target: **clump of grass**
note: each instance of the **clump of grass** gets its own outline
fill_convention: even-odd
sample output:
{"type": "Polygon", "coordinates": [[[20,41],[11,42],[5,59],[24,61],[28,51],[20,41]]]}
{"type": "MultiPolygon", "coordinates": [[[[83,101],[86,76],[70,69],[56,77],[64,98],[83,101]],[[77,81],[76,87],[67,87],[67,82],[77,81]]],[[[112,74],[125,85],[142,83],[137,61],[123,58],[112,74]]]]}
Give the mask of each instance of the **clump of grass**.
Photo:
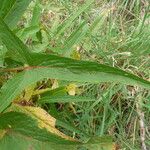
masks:
{"type": "MultiPolygon", "coordinates": [[[[43,1],[40,6],[42,13],[40,21],[40,24],[44,30],[48,33],[48,38],[51,45],[47,44],[46,48],[48,52],[58,53],[71,57],[63,51],[64,46],[72,51],[77,51],[81,58],[98,62],[123,69],[146,79],[149,79],[149,50],[150,46],[149,42],[150,38],[150,27],[149,22],[150,18],[149,9],[149,2],[145,1],[128,1],[117,1],[113,2],[109,1],[96,1],[91,6],[91,7],[81,14],[72,22],[71,21],[68,27],[56,37],[57,28],[63,28],[59,24],[63,22],[66,18],[70,17],[70,14],[74,13],[80,5],[82,1],[54,1],[50,3],[47,1],[43,1]],[[78,41],[72,39],[75,34],[83,37],[78,41]],[[79,28],[79,27],[85,21],[88,25],[86,30],[84,30],[84,24],[79,28]],[[79,34],[76,32],[83,32],[83,34],[79,34]],[[70,39],[70,47],[68,44],[70,39]]],[[[146,143],[148,147],[149,131],[149,107],[148,102],[149,96],[149,92],[145,90],[141,91],[132,86],[109,84],[104,83],[104,84],[93,85],[89,84],[79,87],[82,89],[82,95],[94,96],[99,100],[95,102],[74,103],[71,107],[67,103],[62,110],[61,116],[69,120],[80,129],[90,135],[102,135],[109,134],[113,136],[116,141],[121,145],[122,149],[140,149],[141,147],[139,118],[136,106],[138,102],[137,97],[141,94],[141,110],[145,115],[144,119],[146,131],[146,143]],[[74,113],[69,109],[75,109],[74,113]]],[[[56,112],[60,110],[54,105],[55,110],[56,112]]],[[[84,4],[83,0],[82,4],[84,4]]]]}
{"type": "MultiPolygon", "coordinates": [[[[99,2],[95,2],[91,9],[79,16],[64,35],[61,35],[61,46],[65,42],[65,37],[69,36],[69,33],[75,31],[77,27],[81,24],[82,20],[88,22],[89,28],[90,29],[79,43],[73,46],[78,46],[78,48],[72,47],[74,50],[78,50],[82,58],[106,64],[123,69],[146,79],[149,79],[149,50],[150,46],[149,43],[150,33],[149,29],[150,27],[148,23],[150,18],[149,9],[149,5],[147,1],[121,1],[113,2],[101,1],[99,2]],[[95,26],[92,25],[96,18],[95,26]]],[[[137,99],[138,95],[141,95],[141,110],[145,115],[144,120],[146,133],[145,138],[146,138],[145,142],[148,148],[149,146],[148,140],[149,138],[149,111],[148,106],[149,92],[147,91],[136,90],[137,87],[120,85],[109,84],[103,83],[105,84],[93,85],[89,84],[81,87],[84,89],[82,95],[95,96],[99,101],[86,103],[84,102],[79,104],[77,103],[73,104],[76,114],[72,113],[69,118],[75,123],[73,124],[90,135],[103,135],[108,134],[112,135],[117,142],[118,142],[122,149],[141,149],[141,137],[140,131],[139,116],[136,104],[139,103],[137,99]]],[[[56,7],[61,9],[63,6],[63,11],[59,11],[61,17],[62,16],[69,17],[69,14],[73,12],[73,8],[80,5],[80,2],[74,2],[60,1],[56,7]]],[[[71,110],[66,109],[62,110],[66,113],[71,110]]],[[[57,47],[57,41],[55,46],[57,47]]]]}
{"type": "MultiPolygon", "coordinates": [[[[50,2],[46,0],[32,2],[27,13],[24,16],[18,25],[19,29],[15,31],[19,38],[31,48],[34,52],[39,53],[55,54],[80,60],[89,60],[119,68],[126,71],[148,80],[150,79],[150,60],[149,56],[150,52],[150,24],[149,3],[146,1],[141,1],[137,0],[133,1],[128,0],[108,1],[88,1],[88,5],[85,5],[85,1],[74,1],[62,0],[50,2]]],[[[59,120],[57,127],[66,134],[86,141],[88,136],[98,136],[111,135],[116,143],[123,149],[138,150],[150,147],[149,137],[150,139],[149,114],[150,107],[149,103],[150,95],[149,90],[141,89],[135,86],[126,86],[121,84],[111,83],[90,84],[72,83],[76,85],[74,95],[95,98],[97,101],[82,102],[78,103],[76,102],[63,104],[60,102],[49,104],[42,104],[38,101],[40,97],[50,91],[52,95],[55,94],[61,96],[61,94],[67,93],[66,88],[70,83],[66,81],[62,81],[50,79],[46,79],[32,86],[30,90],[40,91],[40,94],[30,93],[31,95],[26,96],[32,99],[33,105],[42,107],[53,116],[59,120]],[[68,130],[64,128],[67,124],[68,130]],[[140,130],[144,130],[144,133],[140,130]]],[[[15,66],[21,66],[21,64],[16,61],[11,60],[15,66]]],[[[9,66],[11,66],[11,61],[6,59],[5,63],[9,66]]],[[[0,81],[0,86],[3,82],[5,81],[0,81]]]]}

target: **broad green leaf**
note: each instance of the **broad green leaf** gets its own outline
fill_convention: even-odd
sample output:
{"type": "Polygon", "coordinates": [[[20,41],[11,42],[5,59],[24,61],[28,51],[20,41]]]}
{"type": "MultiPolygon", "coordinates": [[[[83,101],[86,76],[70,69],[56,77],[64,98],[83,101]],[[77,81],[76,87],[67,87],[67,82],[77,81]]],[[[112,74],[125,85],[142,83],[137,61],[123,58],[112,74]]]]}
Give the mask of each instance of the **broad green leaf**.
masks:
{"type": "Polygon", "coordinates": [[[67,28],[71,25],[74,20],[83,12],[95,1],[93,0],[88,0],[84,5],[80,7],[78,11],[73,14],[65,21],[59,26],[55,35],[55,36],[58,35],[62,34],[66,29],[67,28]]]}
{"type": "Polygon", "coordinates": [[[85,102],[92,101],[96,101],[96,99],[88,97],[76,96],[64,95],[66,96],[53,96],[49,95],[51,96],[45,96],[41,98],[40,98],[39,102],[42,103],[54,103],[58,102],[62,103],[71,102],[85,102]]]}
{"type": "Polygon", "coordinates": [[[87,144],[72,145],[66,144],[68,145],[57,143],[57,144],[49,142],[44,142],[36,140],[30,137],[31,138],[27,138],[29,137],[18,134],[14,132],[10,132],[6,134],[2,140],[0,140],[0,149],[4,150],[8,150],[11,146],[11,150],[26,150],[30,149],[35,150],[43,150],[44,147],[44,150],[82,150],[86,149],[93,150],[116,150],[115,145],[111,143],[113,142],[107,137],[104,137],[94,138],[87,143],[87,144]]]}
{"type": "Polygon", "coordinates": [[[12,110],[10,111],[15,111],[19,112],[24,113],[37,120],[40,128],[44,128],[48,130],[49,132],[54,133],[54,134],[67,140],[75,142],[76,140],[73,139],[73,138],[66,135],[61,132],[57,129],[54,127],[57,126],[62,127],[72,132],[74,132],[78,134],[83,137],[84,136],[84,140],[82,137],[82,140],[80,141],[84,141],[87,142],[90,138],[91,137],[82,131],[78,129],[72,125],[67,123],[62,120],[53,117],[46,112],[46,111],[39,107],[27,106],[25,106],[19,105],[22,103],[20,102],[16,103],[16,102],[11,105],[7,111],[12,110]],[[17,103],[21,103],[19,104],[17,103]]]}
{"type": "Polygon", "coordinates": [[[14,28],[17,23],[22,15],[23,15],[24,12],[32,0],[0,0],[0,17],[4,19],[4,20],[10,28],[14,28]]]}
{"type": "Polygon", "coordinates": [[[138,77],[118,69],[95,63],[91,62],[82,61],[78,61],[70,59],[58,57],[56,60],[57,56],[51,56],[51,57],[45,55],[41,55],[45,59],[42,61],[42,57],[40,57],[42,62],[45,64],[44,61],[47,63],[49,59],[49,66],[51,63],[51,67],[41,67],[25,71],[19,73],[13,78],[3,85],[0,91],[0,112],[2,112],[21,92],[29,86],[43,79],[48,78],[64,80],[71,81],[85,82],[96,83],[109,81],[110,82],[120,82],[126,84],[137,85],[145,87],[150,89],[150,84],[149,82],[138,77]],[[47,60],[45,56],[48,58],[47,60]]]}
{"type": "Polygon", "coordinates": [[[32,66],[26,69],[26,71],[24,71],[15,76],[12,80],[10,80],[5,84],[4,85],[0,91],[0,112],[4,110],[13,100],[17,96],[21,93],[21,91],[28,87],[29,86],[45,78],[49,78],[69,81],[86,82],[92,83],[107,82],[118,82],[123,83],[129,85],[136,85],[144,87],[150,89],[150,82],[136,76],[127,72],[123,71],[119,69],[100,64],[93,62],[81,61],[47,54],[31,53],[27,47],[14,35],[4,23],[1,19],[0,22],[0,37],[2,41],[6,46],[11,53],[17,57],[23,62],[34,66],[32,69],[32,66]]]}
{"type": "MultiPolygon", "coordinates": [[[[71,137],[68,137],[62,133],[58,133],[60,132],[55,128],[55,118],[54,118],[49,115],[43,110],[40,108],[25,106],[21,106],[17,104],[16,104],[11,107],[10,108],[9,112],[0,115],[0,128],[1,132],[3,130],[2,136],[0,142],[0,148],[4,147],[3,148],[4,150],[7,146],[5,142],[2,140],[6,139],[10,134],[12,137],[18,135],[17,141],[18,140],[20,140],[25,137],[30,140],[30,143],[26,143],[25,148],[32,145],[33,150],[35,147],[35,145],[33,145],[32,141],[37,141],[37,145],[39,143],[44,144],[44,149],[46,149],[46,144],[55,149],[61,148],[60,147],[65,150],[67,149],[69,150],[71,147],[76,150],[79,148],[92,148],[96,150],[103,150],[107,149],[114,150],[112,149],[116,147],[110,138],[103,137],[103,138],[98,137],[92,138],[85,143],[82,143],[72,139],[71,137]]],[[[17,140],[12,138],[12,142],[8,141],[11,143],[15,143],[16,141],[17,140]]],[[[19,146],[21,145],[16,143],[16,145],[14,145],[17,150],[19,146]]],[[[23,141],[22,140],[24,146],[24,139],[23,141]]]]}
{"type": "Polygon", "coordinates": [[[34,139],[30,137],[30,138],[26,136],[19,134],[15,132],[9,132],[11,133],[7,133],[4,137],[4,138],[0,140],[0,149],[2,150],[6,150],[10,149],[11,146],[11,150],[31,150],[29,149],[34,150],[44,150],[42,149],[47,150],[77,150],[77,148],[78,146],[67,145],[67,146],[63,144],[46,142],[39,141],[34,139]]]}
{"type": "Polygon", "coordinates": [[[32,63],[31,56],[29,49],[20,41],[18,37],[13,34],[13,33],[7,26],[1,18],[0,20],[0,38],[3,43],[7,47],[8,51],[14,59],[22,62],[26,64],[30,64],[32,63]]]}
{"type": "Polygon", "coordinates": [[[74,139],[73,138],[66,135],[61,132],[57,129],[56,129],[55,125],[56,127],[56,119],[50,115],[43,109],[39,107],[27,106],[22,106],[19,104],[14,104],[7,110],[15,111],[19,112],[24,113],[37,120],[38,122],[38,127],[42,129],[46,129],[49,132],[56,135],[56,136],[60,137],[65,140],[76,142],[78,141],[74,139]]]}
{"type": "MultiPolygon", "coordinates": [[[[59,135],[55,134],[55,131],[51,132],[44,126],[44,122],[43,125],[36,117],[34,118],[24,113],[19,112],[15,112],[11,111],[12,112],[6,112],[8,113],[1,114],[0,119],[0,129],[1,129],[5,130],[9,132],[10,130],[14,132],[20,133],[20,134],[28,136],[41,141],[58,143],[63,144],[73,144],[76,142],[74,141],[76,140],[72,141],[68,139],[62,138],[62,136],[57,136],[59,135]]],[[[51,126],[52,130],[55,128],[51,126]]],[[[49,126],[48,124],[47,126],[49,126]]]]}

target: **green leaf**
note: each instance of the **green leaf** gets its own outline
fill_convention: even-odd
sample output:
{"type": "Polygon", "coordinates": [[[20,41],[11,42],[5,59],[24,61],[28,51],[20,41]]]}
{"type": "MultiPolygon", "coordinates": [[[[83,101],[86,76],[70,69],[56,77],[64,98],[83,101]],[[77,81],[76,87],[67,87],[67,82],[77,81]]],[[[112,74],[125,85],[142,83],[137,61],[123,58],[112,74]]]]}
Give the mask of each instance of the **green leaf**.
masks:
{"type": "Polygon", "coordinates": [[[44,150],[80,150],[89,149],[89,148],[93,150],[115,150],[115,145],[111,143],[113,142],[107,137],[104,137],[94,138],[91,140],[86,144],[82,144],[70,145],[68,144],[66,145],[58,143],[57,144],[49,142],[42,142],[34,139],[30,137],[29,139],[28,137],[12,132],[10,132],[5,135],[3,139],[0,140],[0,149],[4,150],[8,150],[11,146],[11,150],[26,150],[30,149],[35,150],[43,150],[44,147],[44,150]]]}
{"type": "Polygon", "coordinates": [[[10,130],[14,132],[20,133],[20,134],[28,136],[41,141],[47,141],[56,143],[65,144],[74,144],[75,142],[67,140],[53,133],[49,132],[46,128],[41,128],[39,125],[39,121],[34,118],[30,117],[30,116],[23,113],[17,112],[6,112],[8,113],[1,114],[0,117],[0,129],[6,130],[10,130]]]}
{"type": "Polygon", "coordinates": [[[20,30],[17,32],[17,36],[21,39],[24,40],[28,38],[30,37],[28,36],[31,36],[37,33],[40,29],[40,27],[38,26],[29,26],[31,27],[24,28],[20,30]]]}
{"type": "Polygon", "coordinates": [[[53,55],[46,54],[32,53],[29,50],[9,29],[4,23],[1,19],[0,21],[0,37],[2,41],[6,46],[10,52],[23,62],[32,65],[32,66],[28,68],[25,68],[28,70],[22,72],[17,75],[11,80],[10,80],[5,84],[3,86],[1,90],[0,91],[0,112],[1,112],[12,102],[14,98],[20,94],[22,90],[23,90],[29,86],[45,78],[49,78],[69,81],[86,82],[92,83],[107,82],[118,82],[123,83],[129,85],[136,85],[144,87],[150,89],[150,82],[129,73],[116,68],[111,67],[93,62],[74,60],[69,58],[61,57],[53,55]]]}
{"type": "Polygon", "coordinates": [[[0,8],[0,16],[1,18],[5,18],[5,17],[13,6],[15,4],[16,0],[10,0],[12,1],[4,0],[0,0],[0,5],[1,3],[0,8]]]}
{"type": "Polygon", "coordinates": [[[4,67],[4,61],[5,55],[7,51],[7,49],[2,46],[0,46],[0,67],[4,67]]]}
{"type": "Polygon", "coordinates": [[[64,44],[64,47],[59,49],[61,50],[61,53],[65,54],[65,56],[69,56],[71,53],[72,52],[71,49],[74,45],[79,43],[83,38],[86,34],[89,28],[87,24],[85,22],[81,23],[81,25],[77,28],[78,29],[74,31],[69,37],[69,39],[68,37],[64,44]]]}
{"type": "Polygon", "coordinates": [[[31,56],[29,49],[24,45],[18,37],[13,34],[13,33],[7,26],[1,18],[0,20],[0,38],[3,43],[7,47],[8,51],[14,59],[22,62],[25,64],[30,64],[32,63],[31,56]]]}
{"type": "Polygon", "coordinates": [[[40,70],[44,69],[48,71],[48,69],[49,68],[55,72],[54,74],[55,74],[53,78],[70,81],[87,82],[91,83],[108,82],[118,82],[129,85],[136,85],[144,87],[149,89],[150,87],[150,82],[136,76],[123,70],[112,67],[106,65],[100,64],[94,62],[77,60],[72,59],[53,55],[37,54],[33,54],[33,59],[34,57],[33,64],[35,66],[41,66],[40,69],[36,69],[38,70],[40,70]],[[57,73],[59,72],[60,74],[58,75],[57,73]],[[48,67],[47,70],[46,67],[48,67]],[[43,69],[42,67],[43,65],[43,69]]]}
{"type": "Polygon", "coordinates": [[[95,1],[93,0],[89,0],[81,7],[80,7],[78,11],[73,14],[65,21],[57,28],[57,30],[56,34],[53,35],[56,36],[62,34],[66,29],[67,28],[71,25],[74,20],[83,12],[95,1]]]}
{"type": "Polygon", "coordinates": [[[71,102],[85,102],[92,101],[96,101],[96,99],[88,97],[76,96],[64,95],[66,96],[53,96],[49,95],[51,96],[45,96],[41,98],[40,97],[39,103],[54,103],[58,102],[62,103],[71,102]]]}
{"type": "MultiPolygon", "coordinates": [[[[84,143],[83,143],[76,141],[66,140],[64,135],[61,134],[62,137],[58,136],[60,134],[51,133],[50,130],[46,130],[48,129],[47,125],[51,128],[52,128],[56,129],[53,127],[53,121],[51,117],[49,121],[49,119],[48,114],[40,108],[36,108],[26,106],[22,106],[16,105],[18,109],[19,112],[15,112],[13,111],[5,113],[0,115],[0,129],[4,131],[0,141],[0,148],[4,150],[8,148],[7,146],[11,144],[13,149],[15,146],[15,150],[19,150],[19,147],[23,146],[23,148],[30,148],[38,150],[37,149],[37,144],[40,149],[42,145],[46,150],[48,145],[53,149],[60,149],[60,148],[65,150],[68,149],[72,149],[77,150],[80,148],[88,148],[98,150],[112,150],[115,146],[111,138],[107,137],[100,138],[100,137],[91,138],[91,139],[84,143]],[[45,125],[40,122],[46,123],[45,125]]],[[[15,109],[12,106],[11,110],[15,109]]]]}
{"type": "MultiPolygon", "coordinates": [[[[54,56],[49,58],[50,62],[54,62],[50,65],[54,65],[51,67],[42,67],[34,69],[33,69],[19,73],[13,78],[3,85],[0,91],[0,112],[2,112],[24,89],[40,80],[47,78],[57,79],[71,81],[85,82],[96,83],[109,81],[110,82],[120,82],[126,84],[137,85],[145,87],[150,89],[150,84],[149,82],[138,77],[118,69],[99,64],[90,62],[82,61],[77,61],[70,59],[59,58],[59,60],[55,58],[58,56],[54,56]]],[[[45,59],[45,63],[48,60],[46,59],[45,59]]],[[[45,58],[45,54],[44,57],[45,58]]]]}
{"type": "Polygon", "coordinates": [[[39,25],[40,21],[41,11],[43,9],[41,9],[39,0],[36,0],[36,1],[33,12],[31,22],[30,26],[31,24],[31,26],[35,26],[39,25]]]}
{"type": "Polygon", "coordinates": [[[44,142],[36,140],[30,137],[30,138],[26,136],[19,134],[18,134],[14,132],[9,132],[11,133],[7,133],[4,137],[4,138],[0,140],[0,149],[2,150],[6,150],[10,149],[11,146],[11,150],[31,150],[29,149],[34,150],[43,150],[44,147],[44,150],[71,150],[69,149],[73,150],[77,150],[77,146],[67,145],[67,146],[63,144],[63,145],[58,143],[56,144],[57,143],[44,142]]]}
{"type": "Polygon", "coordinates": [[[4,20],[10,28],[14,28],[17,23],[22,15],[23,15],[24,12],[32,0],[0,0],[0,17],[4,19],[4,20]]]}

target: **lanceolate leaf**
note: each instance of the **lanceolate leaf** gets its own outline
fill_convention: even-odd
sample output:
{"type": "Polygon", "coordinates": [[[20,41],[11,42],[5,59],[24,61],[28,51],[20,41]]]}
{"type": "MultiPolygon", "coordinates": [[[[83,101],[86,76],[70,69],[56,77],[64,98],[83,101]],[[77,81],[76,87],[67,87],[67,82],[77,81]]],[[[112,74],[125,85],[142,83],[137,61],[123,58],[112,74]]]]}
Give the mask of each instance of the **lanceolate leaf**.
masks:
{"type": "Polygon", "coordinates": [[[66,144],[68,145],[58,143],[46,142],[39,141],[32,138],[29,138],[26,136],[21,135],[14,132],[9,132],[11,133],[6,134],[2,140],[0,140],[0,149],[4,150],[8,150],[11,146],[11,150],[44,150],[80,150],[84,149],[101,150],[116,150],[115,146],[112,142],[108,137],[100,138],[102,137],[96,138],[91,139],[88,143],[84,144],[76,144],[72,145],[66,144]]]}
{"type": "MultiPolygon", "coordinates": [[[[21,141],[12,146],[14,147],[15,145],[16,150],[19,149],[20,145],[19,143],[21,142],[27,148],[30,144],[30,148],[35,149],[37,148],[35,144],[39,145],[38,147],[44,146],[44,150],[49,144],[49,148],[57,150],[61,147],[62,150],[71,149],[78,150],[78,148],[88,148],[96,150],[111,150],[115,149],[115,146],[111,139],[107,137],[100,138],[93,138],[89,140],[85,143],[82,143],[77,141],[72,138],[65,135],[55,128],[55,124],[56,120],[45,111],[40,108],[27,106],[21,106],[17,104],[16,104],[9,108],[9,112],[0,115],[0,130],[3,131],[3,137],[0,141],[0,148],[3,148],[3,150],[7,149],[7,142],[8,142],[15,144],[16,140],[21,141]],[[26,138],[26,141],[28,141],[28,136],[30,141],[25,144],[23,139],[26,138]],[[12,138],[11,142],[7,138],[11,136],[12,138]],[[13,138],[13,136],[15,137],[17,138],[13,138]],[[5,138],[5,142],[3,141],[5,138]],[[32,142],[34,141],[35,143],[32,142]]],[[[2,133],[1,131],[0,134],[2,133]]]]}
{"type": "Polygon", "coordinates": [[[43,109],[39,107],[27,106],[23,106],[19,104],[14,104],[13,102],[13,105],[7,110],[15,111],[19,112],[24,113],[37,120],[38,120],[38,125],[40,128],[44,128],[49,131],[49,132],[54,134],[66,140],[73,141],[73,142],[77,142],[77,140],[76,140],[71,137],[64,134],[57,129],[56,126],[62,127],[68,130],[69,131],[75,132],[76,133],[80,135],[80,136],[84,136],[84,138],[86,141],[90,139],[89,138],[90,136],[86,134],[82,131],[67,123],[65,123],[64,119],[63,121],[59,120],[58,119],[53,117],[49,114],[43,109]]]}
{"type": "Polygon", "coordinates": [[[38,122],[38,127],[41,129],[46,129],[48,132],[53,134],[64,140],[73,141],[73,142],[77,142],[77,140],[73,139],[73,138],[66,135],[61,132],[57,129],[55,128],[56,124],[56,119],[47,113],[46,111],[39,107],[27,106],[22,106],[19,104],[14,104],[8,109],[10,110],[19,112],[24,113],[37,120],[38,122]]]}
{"type": "Polygon", "coordinates": [[[58,71],[58,69],[61,73],[60,72],[60,77],[55,76],[54,78],[71,81],[86,82],[94,83],[103,82],[118,82],[129,85],[129,84],[133,85],[137,85],[150,89],[150,82],[120,69],[119,69],[101,64],[95,63],[96,62],[82,61],[56,56],[55,55],[33,54],[33,60],[34,58],[33,64],[34,66],[38,66],[41,68],[36,70],[41,70],[47,67],[48,67],[52,68],[49,70],[58,71]],[[43,66],[43,68],[41,67],[39,66],[43,66]]]}
{"type": "MultiPolygon", "coordinates": [[[[23,90],[29,86],[45,78],[50,78],[71,81],[85,82],[96,83],[109,81],[110,82],[114,82],[112,81],[118,82],[125,83],[123,84],[139,85],[150,89],[150,83],[147,81],[133,75],[117,69],[103,65],[100,65],[96,63],[84,62],[76,61],[69,59],[67,59],[62,58],[62,63],[60,57],[58,61],[54,59],[50,60],[50,61],[51,67],[41,67],[34,69],[29,70],[19,73],[5,84],[3,86],[0,91],[0,112],[1,112],[14,100],[16,96],[20,94],[22,90],[23,90]],[[67,60],[68,60],[68,66],[67,64],[67,60]]],[[[45,61],[47,60],[46,58],[45,61]]]]}
{"type": "Polygon", "coordinates": [[[41,127],[40,124],[39,120],[29,116],[23,113],[17,112],[6,112],[8,113],[1,114],[0,117],[0,129],[7,130],[9,133],[9,130],[28,136],[41,141],[58,143],[63,144],[73,144],[75,143],[75,139],[74,141],[65,140],[67,139],[61,137],[54,133],[48,131],[45,127],[46,126],[41,127]]]}
{"type": "Polygon", "coordinates": [[[0,21],[0,38],[5,46],[7,47],[8,51],[14,59],[22,62],[26,64],[31,64],[32,60],[31,62],[31,55],[29,50],[21,41],[18,37],[13,34],[13,33],[7,26],[1,18],[0,21]]]}
{"type": "Polygon", "coordinates": [[[96,101],[96,99],[88,97],[76,96],[64,95],[66,96],[46,96],[42,97],[39,101],[41,103],[54,103],[58,102],[62,103],[69,102],[83,102],[96,101]]]}
{"type": "Polygon", "coordinates": [[[23,90],[29,86],[45,78],[50,78],[70,81],[87,82],[93,83],[106,82],[118,82],[126,84],[135,85],[137,85],[150,89],[150,82],[149,82],[129,73],[116,68],[111,67],[104,65],[92,62],[83,61],[75,60],[68,58],[61,57],[53,55],[46,54],[32,53],[29,50],[9,29],[1,19],[0,22],[0,37],[2,41],[6,46],[11,53],[17,57],[23,62],[31,65],[31,67],[24,68],[27,70],[20,73],[17,75],[11,80],[10,80],[5,84],[4,85],[0,91],[0,112],[2,112],[13,100],[16,96],[20,94],[22,90],[23,90]]]}
{"type": "Polygon", "coordinates": [[[32,0],[0,0],[0,17],[4,19],[4,20],[10,28],[14,28],[17,23],[22,15],[23,15],[24,12],[32,0]]]}
{"type": "Polygon", "coordinates": [[[67,28],[71,25],[74,20],[83,12],[95,1],[93,0],[87,0],[85,4],[81,7],[80,7],[78,11],[77,11],[73,14],[65,21],[63,21],[65,22],[61,24],[58,28],[55,36],[58,35],[62,34],[66,29],[67,28]]]}

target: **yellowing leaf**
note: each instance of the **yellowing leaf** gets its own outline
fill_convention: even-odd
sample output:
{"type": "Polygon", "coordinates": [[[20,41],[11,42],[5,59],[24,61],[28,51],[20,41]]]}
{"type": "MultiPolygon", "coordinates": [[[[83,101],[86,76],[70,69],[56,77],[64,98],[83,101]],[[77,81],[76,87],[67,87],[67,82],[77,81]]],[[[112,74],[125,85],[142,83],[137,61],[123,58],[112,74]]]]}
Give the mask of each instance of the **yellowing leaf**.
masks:
{"type": "Polygon", "coordinates": [[[29,112],[30,116],[32,113],[32,115],[41,121],[47,124],[48,125],[53,126],[51,127],[55,127],[55,125],[56,119],[50,115],[44,110],[39,107],[36,107],[24,106],[23,109],[28,112],[29,112]]]}
{"type": "Polygon", "coordinates": [[[11,110],[13,110],[27,114],[35,119],[37,119],[39,127],[40,128],[44,128],[48,131],[60,137],[70,141],[78,141],[74,139],[73,138],[66,135],[61,132],[57,129],[55,127],[56,119],[47,113],[46,111],[39,107],[23,106],[21,106],[17,104],[13,104],[13,107],[12,105],[11,110]]]}

